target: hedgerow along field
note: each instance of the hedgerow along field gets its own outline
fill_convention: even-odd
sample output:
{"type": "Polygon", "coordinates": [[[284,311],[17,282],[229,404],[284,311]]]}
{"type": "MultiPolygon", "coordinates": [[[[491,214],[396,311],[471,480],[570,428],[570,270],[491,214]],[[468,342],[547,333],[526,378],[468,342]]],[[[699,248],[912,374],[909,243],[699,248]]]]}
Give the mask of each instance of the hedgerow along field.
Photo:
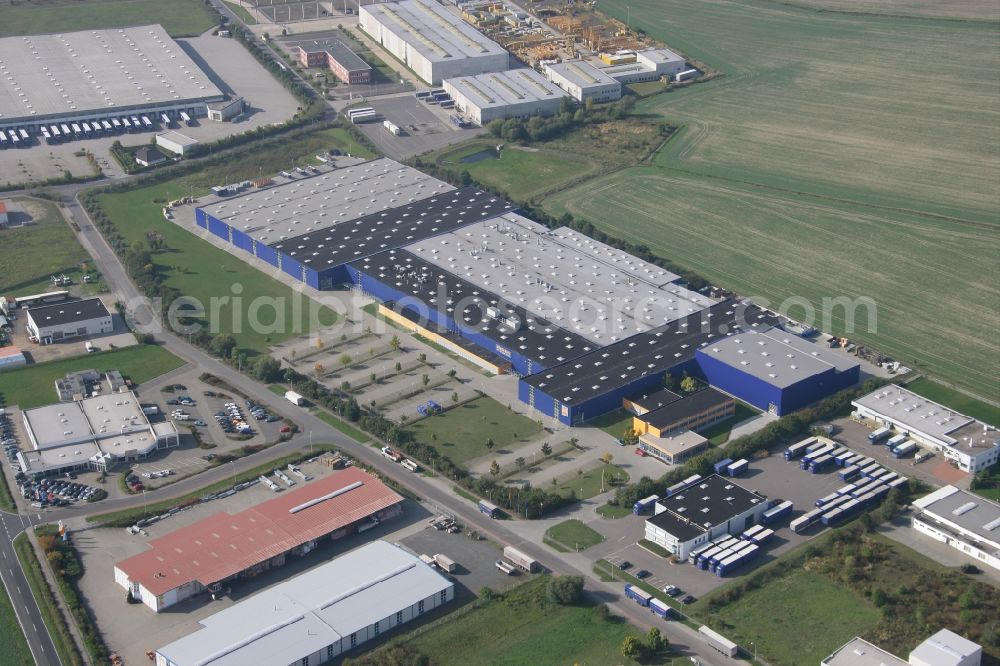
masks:
{"type": "MultiPolygon", "coordinates": [[[[818,306],[824,296],[870,297],[878,303],[877,332],[848,334],[916,366],[987,395],[994,390],[999,357],[991,341],[1000,320],[996,275],[999,241],[996,204],[1000,193],[1000,135],[995,131],[1000,93],[995,72],[1000,68],[995,24],[826,12],[757,0],[689,3],[681,0],[605,0],[602,9],[624,19],[628,4],[632,24],[726,74],[720,79],[643,99],[636,111],[683,127],[651,166],[618,171],[550,197],[545,204],[555,215],[568,211],[617,236],[643,242],[658,253],[742,293],[766,297],[773,305],[797,295],[818,306]]],[[[833,331],[844,333],[844,319],[832,320],[833,331]]]]}

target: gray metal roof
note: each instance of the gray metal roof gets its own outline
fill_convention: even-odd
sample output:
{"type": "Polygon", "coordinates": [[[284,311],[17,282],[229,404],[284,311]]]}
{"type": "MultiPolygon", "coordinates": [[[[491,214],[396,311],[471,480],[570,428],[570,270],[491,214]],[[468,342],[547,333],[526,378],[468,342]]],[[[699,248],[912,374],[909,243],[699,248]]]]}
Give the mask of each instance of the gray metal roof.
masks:
{"type": "Polygon", "coordinates": [[[822,661],[823,666],[908,666],[907,662],[876,646],[858,637],[857,636],[822,661]]]}
{"type": "Polygon", "coordinates": [[[888,385],[852,401],[855,406],[863,407],[890,419],[909,431],[940,442],[954,446],[965,453],[974,454],[997,444],[998,432],[994,429],[989,429],[980,422],[956,412],[897,385],[888,385]]]}
{"type": "Polygon", "coordinates": [[[34,120],[59,115],[104,112],[157,104],[222,98],[222,92],[160,25],[145,25],[131,28],[92,30],[52,34],[0,38],[0,124],[20,118],[34,120]]]}
{"type": "Polygon", "coordinates": [[[743,372],[754,376],[774,386],[787,387],[805,379],[833,368],[839,373],[860,365],[857,361],[776,328],[768,330],[735,333],[700,349],[701,353],[721,361],[743,372]]]}
{"type": "Polygon", "coordinates": [[[678,278],[675,274],[566,228],[550,231],[544,226],[512,212],[407,246],[407,250],[469,282],[495,293],[505,300],[599,345],[609,344],[699,312],[714,304],[714,300],[670,282],[678,278]]]}
{"type": "Polygon", "coordinates": [[[58,303],[30,308],[27,313],[31,320],[39,327],[56,326],[87,321],[98,318],[109,317],[110,313],[100,298],[95,297],[88,299],[58,303]]]}
{"type": "Polygon", "coordinates": [[[415,556],[388,542],[377,540],[255,595],[200,621],[202,628],[156,651],[173,663],[182,666],[246,666],[286,666],[351,634],[452,586],[450,582],[415,556]]]}
{"type": "Polygon", "coordinates": [[[620,85],[618,81],[609,76],[600,69],[583,60],[572,60],[556,63],[550,63],[545,65],[546,70],[557,75],[578,86],[584,91],[594,88],[609,85],[620,85]]]}
{"type": "Polygon", "coordinates": [[[533,69],[522,68],[511,70],[445,79],[442,85],[454,87],[454,94],[460,94],[480,110],[524,104],[533,104],[540,101],[552,101],[561,100],[567,93],[533,69]]]}
{"type": "Polygon", "coordinates": [[[254,238],[259,242],[269,245],[388,209],[401,206],[453,190],[451,185],[387,158],[382,158],[334,170],[323,171],[318,175],[301,177],[297,174],[290,179],[276,177],[280,184],[221,201],[202,207],[205,212],[254,238]]]}
{"type": "Polygon", "coordinates": [[[981,646],[947,629],[941,629],[916,647],[909,655],[909,662],[914,666],[960,666],[969,662],[965,660],[982,651],[981,646]]]}
{"type": "Polygon", "coordinates": [[[945,486],[924,497],[913,502],[914,506],[920,509],[926,514],[954,524],[975,535],[982,541],[991,544],[995,552],[1000,549],[1000,505],[987,499],[952,486],[945,486]]]}
{"type": "Polygon", "coordinates": [[[319,40],[305,40],[298,43],[298,48],[307,53],[323,52],[329,55],[349,72],[366,71],[373,69],[362,59],[344,42],[335,38],[327,38],[319,40]]]}
{"type": "Polygon", "coordinates": [[[763,497],[740,486],[728,478],[713,474],[686,488],[680,492],[658,501],[657,513],[648,519],[649,522],[673,535],[682,541],[687,541],[709,531],[715,526],[725,523],[765,501],[763,497]]]}
{"type": "Polygon", "coordinates": [[[418,0],[404,0],[400,1],[360,6],[359,13],[372,15],[402,41],[430,61],[437,62],[505,53],[503,48],[457,16],[435,3],[418,0]]]}

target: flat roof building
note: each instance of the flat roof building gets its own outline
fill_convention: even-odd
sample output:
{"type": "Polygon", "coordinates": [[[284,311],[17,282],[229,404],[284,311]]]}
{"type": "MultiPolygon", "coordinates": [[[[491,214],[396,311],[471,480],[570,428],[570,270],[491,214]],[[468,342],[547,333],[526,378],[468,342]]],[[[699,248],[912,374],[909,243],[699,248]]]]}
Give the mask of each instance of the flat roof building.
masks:
{"type": "Polygon", "coordinates": [[[2,371],[24,366],[27,362],[23,352],[19,347],[11,345],[6,347],[0,348],[0,371],[2,371]]]}
{"type": "Polygon", "coordinates": [[[223,98],[223,93],[161,26],[156,24],[125,28],[91,30],[0,38],[0,70],[6,79],[0,90],[0,127],[33,127],[56,120],[66,121],[185,109],[223,98]]]}
{"type": "Polygon", "coordinates": [[[151,424],[133,392],[128,391],[93,396],[70,402],[59,403],[22,411],[25,430],[33,450],[19,452],[17,456],[19,468],[26,474],[40,476],[81,469],[108,471],[119,462],[142,459],[159,449],[179,446],[179,433],[171,422],[151,424]]]}
{"type": "Polygon", "coordinates": [[[201,629],[156,650],[156,666],[286,666],[290,664],[312,666],[326,662],[454,600],[454,584],[421,559],[397,546],[383,541],[376,541],[341,556],[240,602],[200,621],[201,629]]]}
{"type": "Polygon", "coordinates": [[[860,376],[860,365],[858,361],[776,328],[772,329],[734,333],[699,349],[697,353],[698,364],[710,384],[753,405],[762,410],[780,416],[791,412],[826,396],[856,384],[860,376]]]}
{"type": "Polygon", "coordinates": [[[42,344],[50,344],[70,338],[111,333],[114,329],[112,317],[101,299],[95,298],[44,305],[30,308],[27,312],[26,332],[42,344]]]}
{"type": "Polygon", "coordinates": [[[638,435],[648,434],[654,437],[663,437],[686,430],[697,430],[708,427],[735,415],[735,399],[710,387],[668,402],[654,409],[633,417],[633,428],[638,435]]]}
{"type": "Polygon", "coordinates": [[[642,50],[636,52],[636,62],[643,64],[655,71],[659,75],[663,75],[672,76],[687,69],[686,63],[686,59],[682,56],[666,48],[653,48],[642,50]]]}
{"type": "Polygon", "coordinates": [[[373,523],[400,515],[403,498],[374,477],[359,469],[350,466],[238,513],[221,512],[152,540],[147,551],[119,562],[114,567],[115,581],[154,611],[159,612],[208,588],[244,577],[252,577],[270,568],[283,565],[288,555],[301,555],[311,551],[322,538],[337,539],[373,523]]]}
{"type": "Polygon", "coordinates": [[[821,661],[821,666],[979,666],[981,661],[982,647],[947,629],[941,629],[916,647],[909,655],[909,659],[905,660],[859,637],[853,639],[821,661]]]}
{"type": "Polygon", "coordinates": [[[912,516],[911,525],[918,532],[949,545],[984,565],[1000,570],[1000,505],[982,497],[952,486],[945,486],[912,503],[918,511],[912,516]]]}
{"type": "Polygon", "coordinates": [[[730,479],[713,474],[656,503],[653,516],[645,520],[645,538],[662,547],[681,559],[686,559],[691,550],[724,534],[739,534],[751,524],[757,522],[761,514],[769,507],[764,497],[737,484],[730,479]]]}
{"type": "Polygon", "coordinates": [[[299,62],[306,67],[313,67],[328,66],[342,82],[352,84],[368,84],[372,82],[372,67],[362,59],[344,42],[334,37],[320,40],[307,40],[299,43],[299,62]]]}
{"type": "Polygon", "coordinates": [[[558,112],[566,93],[535,70],[526,68],[503,71],[494,71],[483,74],[450,77],[443,80],[443,88],[455,102],[455,106],[477,125],[484,125],[496,119],[519,118],[554,115],[558,112]]]}
{"type": "Polygon", "coordinates": [[[189,152],[195,146],[199,144],[197,140],[175,131],[170,131],[155,135],[155,141],[156,145],[169,151],[174,154],[182,156],[189,152]]]}
{"type": "Polygon", "coordinates": [[[897,385],[884,386],[851,402],[858,416],[865,419],[870,419],[883,426],[890,426],[909,435],[911,439],[940,453],[947,459],[955,461],[958,467],[965,472],[974,473],[993,465],[1000,459],[1000,436],[994,425],[984,423],[958,413],[897,385]]]}
{"type": "Polygon", "coordinates": [[[677,430],[675,431],[664,431],[664,435],[658,436],[651,432],[640,434],[638,448],[647,454],[657,458],[668,464],[674,465],[682,463],[707,449],[710,441],[693,430],[677,430]]]}
{"type": "Polygon", "coordinates": [[[614,101],[621,98],[622,88],[621,83],[609,76],[600,69],[583,60],[572,60],[555,63],[546,63],[543,69],[548,78],[576,100],[582,103],[591,100],[598,103],[614,101]]]}
{"type": "Polygon", "coordinates": [[[507,51],[460,18],[437,3],[426,0],[401,0],[403,1],[364,5],[359,8],[359,25],[361,29],[427,83],[436,84],[447,78],[507,70],[509,58],[507,51]]]}

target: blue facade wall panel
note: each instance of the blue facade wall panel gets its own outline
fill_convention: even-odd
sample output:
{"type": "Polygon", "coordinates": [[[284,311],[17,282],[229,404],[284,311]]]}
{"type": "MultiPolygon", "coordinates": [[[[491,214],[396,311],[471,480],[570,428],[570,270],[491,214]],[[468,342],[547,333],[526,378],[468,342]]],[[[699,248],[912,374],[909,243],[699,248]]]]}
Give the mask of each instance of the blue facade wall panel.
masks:
{"type": "Polygon", "coordinates": [[[256,256],[260,259],[276,267],[278,266],[278,254],[276,250],[262,243],[256,243],[256,256]]]}
{"type": "Polygon", "coordinates": [[[239,248],[248,252],[253,253],[253,239],[243,232],[234,228],[232,230],[232,243],[239,248]]]}
{"type": "Polygon", "coordinates": [[[642,377],[628,384],[575,406],[571,410],[572,424],[579,424],[615,410],[622,407],[624,398],[633,394],[661,387],[665,372],[661,372],[642,377]]]}
{"type": "Polygon", "coordinates": [[[302,268],[300,263],[296,260],[286,255],[283,255],[281,261],[281,267],[284,272],[300,280],[302,276],[302,268]]]}
{"type": "Polygon", "coordinates": [[[200,227],[207,229],[207,217],[205,211],[197,207],[195,211],[196,215],[196,224],[200,227]]]}
{"type": "Polygon", "coordinates": [[[307,285],[316,289],[319,289],[319,275],[317,271],[311,268],[307,267],[305,269],[305,281],[307,285]]]}
{"type": "Polygon", "coordinates": [[[860,380],[859,366],[844,372],[837,372],[833,367],[821,374],[813,376],[793,385],[785,390],[782,402],[782,414],[791,412],[806,406],[844,389],[851,387],[860,380]]]}
{"type": "Polygon", "coordinates": [[[319,278],[322,289],[328,289],[333,285],[351,283],[353,280],[346,265],[342,265],[336,267],[325,269],[319,272],[319,278]]]}
{"type": "Polygon", "coordinates": [[[215,235],[229,242],[229,226],[225,223],[209,215],[207,218],[208,224],[208,230],[215,235]]]}
{"type": "Polygon", "coordinates": [[[705,378],[710,384],[766,412],[773,409],[777,415],[782,415],[785,411],[782,405],[783,391],[779,388],[723,362],[698,349],[696,356],[705,378]]]}

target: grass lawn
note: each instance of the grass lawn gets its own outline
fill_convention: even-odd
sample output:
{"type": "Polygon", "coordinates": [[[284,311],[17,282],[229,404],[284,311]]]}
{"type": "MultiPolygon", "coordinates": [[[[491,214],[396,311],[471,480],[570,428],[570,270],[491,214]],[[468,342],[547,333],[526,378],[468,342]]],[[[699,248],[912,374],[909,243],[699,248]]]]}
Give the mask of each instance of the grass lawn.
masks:
{"type": "Polygon", "coordinates": [[[571,550],[584,550],[605,540],[602,535],[577,519],[569,519],[550,528],[546,533],[547,537],[562,544],[571,550]]]}
{"type": "Polygon", "coordinates": [[[493,453],[498,453],[522,439],[527,439],[541,431],[539,424],[511,410],[490,397],[480,397],[438,415],[426,418],[407,427],[417,440],[435,447],[443,454],[459,465],[467,461],[492,452],[484,445],[490,437],[494,443],[493,453]]]}
{"type": "Polygon", "coordinates": [[[710,427],[699,431],[701,435],[710,441],[710,443],[716,446],[720,446],[728,441],[732,428],[737,424],[747,419],[760,413],[758,410],[752,408],[740,401],[736,401],[735,415],[710,427]]]}
{"type": "Polygon", "coordinates": [[[752,641],[756,643],[758,653],[774,665],[816,664],[854,636],[863,635],[879,622],[879,612],[866,600],[819,574],[800,570],[745,594],[737,601],[722,608],[716,615],[728,625],[723,631],[724,635],[745,647],[752,641]]]}
{"type": "Polygon", "coordinates": [[[597,508],[597,513],[603,517],[609,519],[617,519],[625,517],[632,514],[632,510],[630,508],[609,504],[605,504],[597,508]]]}
{"type": "Polygon", "coordinates": [[[602,487],[605,492],[616,486],[612,484],[627,484],[630,478],[626,471],[613,465],[599,464],[596,468],[581,467],[566,478],[558,479],[556,485],[545,488],[564,495],[573,491],[578,499],[587,499],[601,493],[602,487]]]}
{"type": "Polygon", "coordinates": [[[482,666],[534,664],[630,664],[637,663],[621,656],[620,647],[625,636],[640,633],[621,618],[602,618],[595,606],[587,603],[574,606],[555,605],[546,599],[545,588],[548,578],[542,576],[505,594],[504,598],[493,601],[416,636],[401,639],[439,666],[476,664],[482,666]]]}
{"type": "Polygon", "coordinates": [[[626,429],[632,427],[634,415],[622,408],[617,409],[587,422],[587,426],[597,427],[613,437],[617,439],[621,439],[626,429]]]}
{"type": "Polygon", "coordinates": [[[184,365],[184,361],[163,348],[155,345],[138,345],[130,347],[93,353],[73,358],[56,360],[27,366],[0,374],[0,402],[6,405],[18,405],[22,410],[56,402],[54,381],[67,373],[87,369],[94,369],[101,372],[116,368],[136,383],[140,384],[184,365]]]}
{"type": "Polygon", "coordinates": [[[324,421],[343,434],[351,438],[360,443],[364,443],[370,440],[370,436],[334,415],[327,412],[321,408],[317,408],[312,412],[316,417],[324,421]]]}
{"type": "Polygon", "coordinates": [[[35,662],[29,649],[26,638],[22,632],[9,597],[5,589],[0,586],[0,631],[3,631],[4,640],[0,641],[0,663],[12,666],[33,666],[35,662]]]}
{"type": "Polygon", "coordinates": [[[0,259],[0,292],[5,295],[22,296],[52,290],[50,275],[63,273],[73,278],[75,283],[80,284],[80,264],[89,260],[89,256],[78,242],[73,231],[67,224],[54,203],[31,199],[13,199],[12,202],[33,217],[32,226],[11,228],[2,232],[6,245],[18,251],[4,252],[0,259]]]}
{"type": "Polygon", "coordinates": [[[29,541],[27,534],[22,532],[13,542],[18,557],[49,634],[64,666],[76,666],[84,663],[77,647],[71,636],[63,615],[47,582],[36,554],[29,541]]]}
{"type": "Polygon", "coordinates": [[[975,418],[992,425],[1000,425],[1000,408],[981,401],[927,378],[922,377],[905,384],[906,388],[928,399],[939,403],[965,415],[975,418]]]}
{"type": "Polygon", "coordinates": [[[123,237],[130,243],[146,243],[147,231],[154,230],[162,234],[166,248],[153,254],[153,259],[164,275],[166,284],[199,301],[210,311],[213,299],[221,300],[214,329],[203,320],[209,331],[232,333],[241,349],[259,353],[272,344],[314,329],[316,325],[329,326],[336,318],[331,310],[322,310],[316,322],[311,321],[311,300],[245,263],[238,258],[196,236],[186,228],[164,221],[161,211],[164,202],[190,193],[205,197],[213,184],[257,177],[259,173],[273,173],[287,167],[294,156],[304,159],[334,146],[360,155],[364,150],[343,128],[330,128],[292,139],[220,165],[214,165],[160,184],[119,193],[101,194],[99,200],[123,237]],[[273,299],[274,307],[267,305],[260,308],[258,316],[261,326],[251,326],[251,302],[257,299],[273,299]],[[231,298],[237,285],[243,287],[237,313],[232,301],[221,299],[231,298]]]}
{"type": "Polygon", "coordinates": [[[34,0],[29,3],[22,3],[4,7],[0,24],[0,37],[30,34],[62,32],[80,30],[121,27],[159,23],[173,37],[196,36],[213,27],[217,22],[214,13],[209,11],[201,0],[88,0],[84,2],[64,0],[34,0]]]}
{"type": "Polygon", "coordinates": [[[237,2],[233,2],[228,0],[224,0],[225,3],[236,16],[247,25],[254,25],[258,22],[250,13],[247,9],[237,2]]]}
{"type": "MultiPolygon", "coordinates": [[[[660,39],[726,74],[717,80],[639,100],[635,112],[682,127],[650,165],[615,171],[549,197],[544,203],[550,214],[573,213],[611,234],[638,242],[719,284],[768,301],[774,309],[793,296],[823,313],[824,298],[873,299],[877,305],[877,326],[860,310],[852,328],[841,307],[814,324],[877,348],[910,365],[987,395],[995,391],[1000,359],[993,342],[1000,323],[1000,288],[986,277],[995,273],[1000,241],[996,228],[1000,139],[991,110],[1000,102],[995,73],[1000,67],[995,24],[817,11],[824,0],[800,0],[811,7],[759,0],[692,3],[681,0],[605,0],[599,7],[660,39]],[[948,62],[928,80],[927,60],[948,62]],[[906,53],[921,53],[928,60],[905,57],[906,53]]],[[[996,9],[980,2],[980,16],[996,16],[996,9]]],[[[788,313],[798,318],[804,309],[796,305],[788,313]]]]}

